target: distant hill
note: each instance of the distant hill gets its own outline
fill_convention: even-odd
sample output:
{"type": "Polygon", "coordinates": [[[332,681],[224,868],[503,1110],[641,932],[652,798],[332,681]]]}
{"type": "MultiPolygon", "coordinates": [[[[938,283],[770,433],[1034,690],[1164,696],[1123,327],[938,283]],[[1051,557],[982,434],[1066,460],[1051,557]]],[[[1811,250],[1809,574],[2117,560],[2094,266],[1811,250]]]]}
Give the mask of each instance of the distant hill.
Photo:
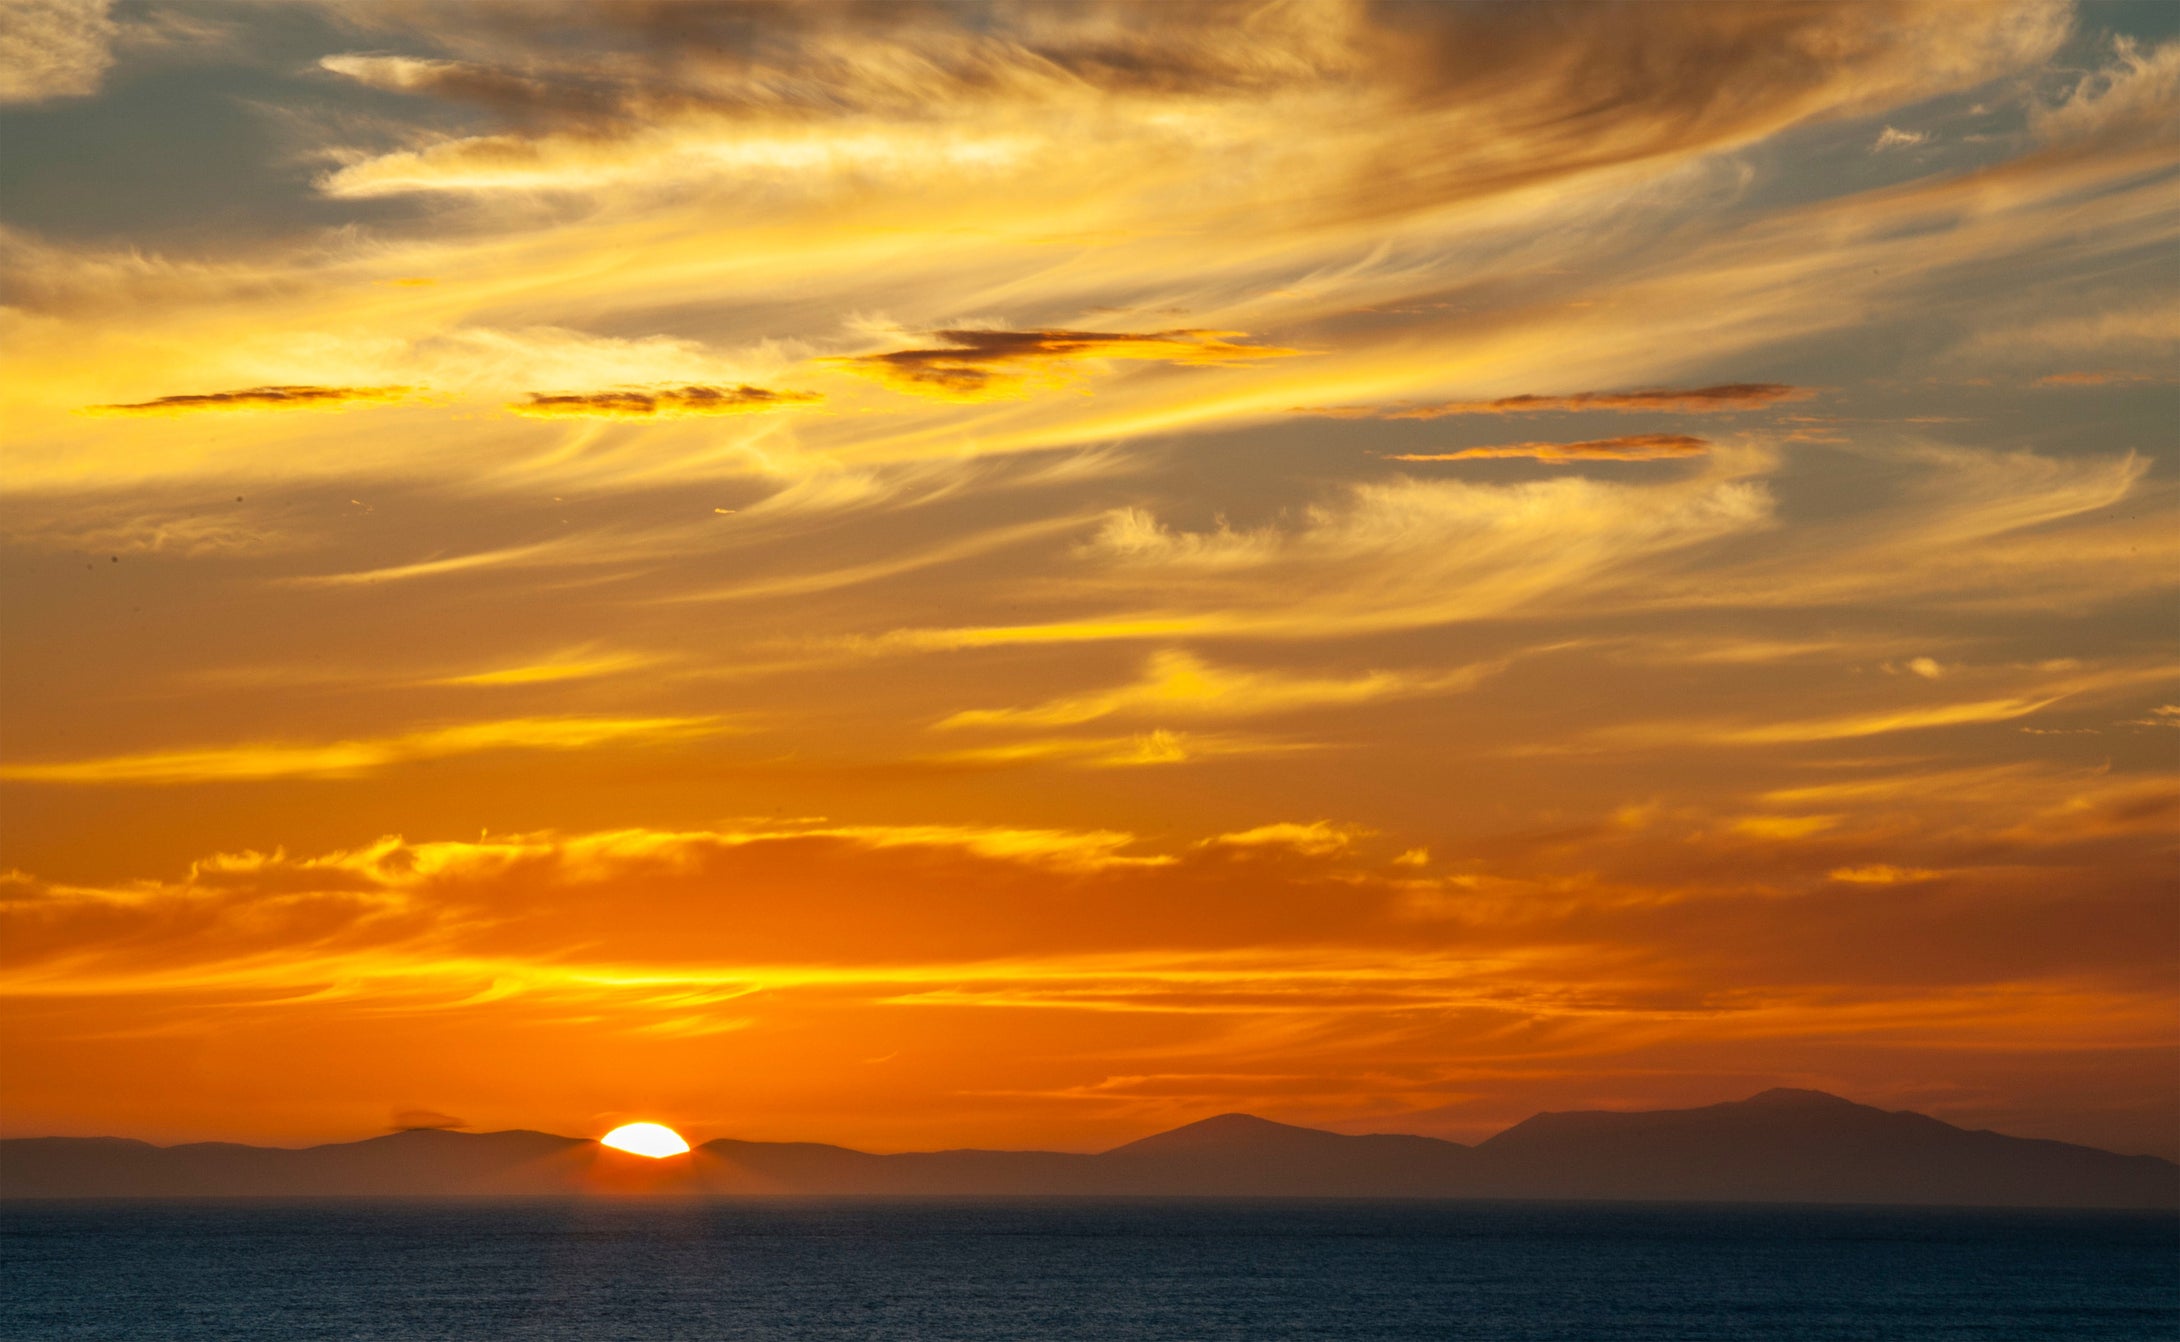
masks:
{"type": "Polygon", "coordinates": [[[1096,1154],[963,1150],[878,1155],[822,1144],[712,1141],[686,1155],[653,1162],[579,1139],[522,1131],[477,1134],[422,1130],[296,1150],[213,1143],[160,1147],[116,1137],[0,1139],[0,1198],[247,1196],[398,1196],[671,1192],[719,1194],[924,1195],[1341,1196],[2180,1208],[2180,1167],[2161,1159],[1959,1128],[1920,1114],[1879,1110],[1816,1091],[1778,1089],[1735,1102],[1677,1111],[1541,1113],[1473,1147],[1421,1136],[1339,1134],[1235,1114],[1217,1116],[1096,1154]]]}

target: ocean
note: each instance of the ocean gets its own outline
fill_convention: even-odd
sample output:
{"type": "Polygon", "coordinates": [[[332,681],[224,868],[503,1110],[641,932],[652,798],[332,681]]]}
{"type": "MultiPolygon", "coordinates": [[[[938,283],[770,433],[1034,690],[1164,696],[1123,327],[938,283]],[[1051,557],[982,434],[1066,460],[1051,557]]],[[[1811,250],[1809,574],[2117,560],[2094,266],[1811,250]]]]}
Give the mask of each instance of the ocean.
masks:
{"type": "Polygon", "coordinates": [[[1431,1339],[1435,1342],[2019,1339],[2034,1342],[2180,1338],[2180,1216],[2154,1213],[1380,1201],[594,1200],[0,1203],[0,1336],[9,1339],[264,1339],[268,1342],[648,1342],[674,1340],[973,1342],[1431,1339]]]}

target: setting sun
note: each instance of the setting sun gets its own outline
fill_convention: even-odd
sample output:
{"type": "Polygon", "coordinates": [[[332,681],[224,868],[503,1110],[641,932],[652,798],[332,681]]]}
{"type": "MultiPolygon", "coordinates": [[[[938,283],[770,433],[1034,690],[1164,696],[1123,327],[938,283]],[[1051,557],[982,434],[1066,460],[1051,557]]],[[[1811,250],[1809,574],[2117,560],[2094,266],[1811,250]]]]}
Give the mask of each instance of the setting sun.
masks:
{"type": "Polygon", "coordinates": [[[619,1150],[654,1159],[687,1153],[691,1146],[671,1128],[656,1123],[642,1122],[617,1127],[600,1139],[601,1144],[619,1150]]]}

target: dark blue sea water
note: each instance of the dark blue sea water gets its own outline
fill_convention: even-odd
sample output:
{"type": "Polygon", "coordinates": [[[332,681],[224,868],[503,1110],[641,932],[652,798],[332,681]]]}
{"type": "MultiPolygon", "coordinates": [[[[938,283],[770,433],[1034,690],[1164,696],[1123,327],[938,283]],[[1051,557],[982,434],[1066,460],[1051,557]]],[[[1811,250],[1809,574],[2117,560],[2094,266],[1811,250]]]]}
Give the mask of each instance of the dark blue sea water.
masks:
{"type": "Polygon", "coordinates": [[[856,1340],[1423,1339],[1467,1340],[2020,1339],[2024,1342],[2180,1338],[2180,1218],[2158,1214],[1389,1202],[847,1201],[73,1203],[0,1206],[0,1338],[521,1341],[652,1342],[656,1339],[856,1340]]]}

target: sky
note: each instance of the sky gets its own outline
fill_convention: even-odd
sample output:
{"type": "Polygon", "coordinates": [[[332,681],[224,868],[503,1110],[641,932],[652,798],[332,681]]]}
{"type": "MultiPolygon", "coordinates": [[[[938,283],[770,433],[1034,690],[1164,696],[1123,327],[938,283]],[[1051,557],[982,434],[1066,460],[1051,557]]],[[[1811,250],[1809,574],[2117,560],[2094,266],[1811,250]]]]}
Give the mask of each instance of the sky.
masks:
{"type": "Polygon", "coordinates": [[[2158,4],[885,3],[0,0],[0,1055],[0,1132],[309,1143],[425,1125],[592,1134],[640,1117],[704,1138],[1095,1149],[1219,1112],[1473,1141],[1540,1109],[1694,1106],[1789,1084],[2004,1131],[2180,1157],[2180,517],[2180,9],[2158,4]]]}

